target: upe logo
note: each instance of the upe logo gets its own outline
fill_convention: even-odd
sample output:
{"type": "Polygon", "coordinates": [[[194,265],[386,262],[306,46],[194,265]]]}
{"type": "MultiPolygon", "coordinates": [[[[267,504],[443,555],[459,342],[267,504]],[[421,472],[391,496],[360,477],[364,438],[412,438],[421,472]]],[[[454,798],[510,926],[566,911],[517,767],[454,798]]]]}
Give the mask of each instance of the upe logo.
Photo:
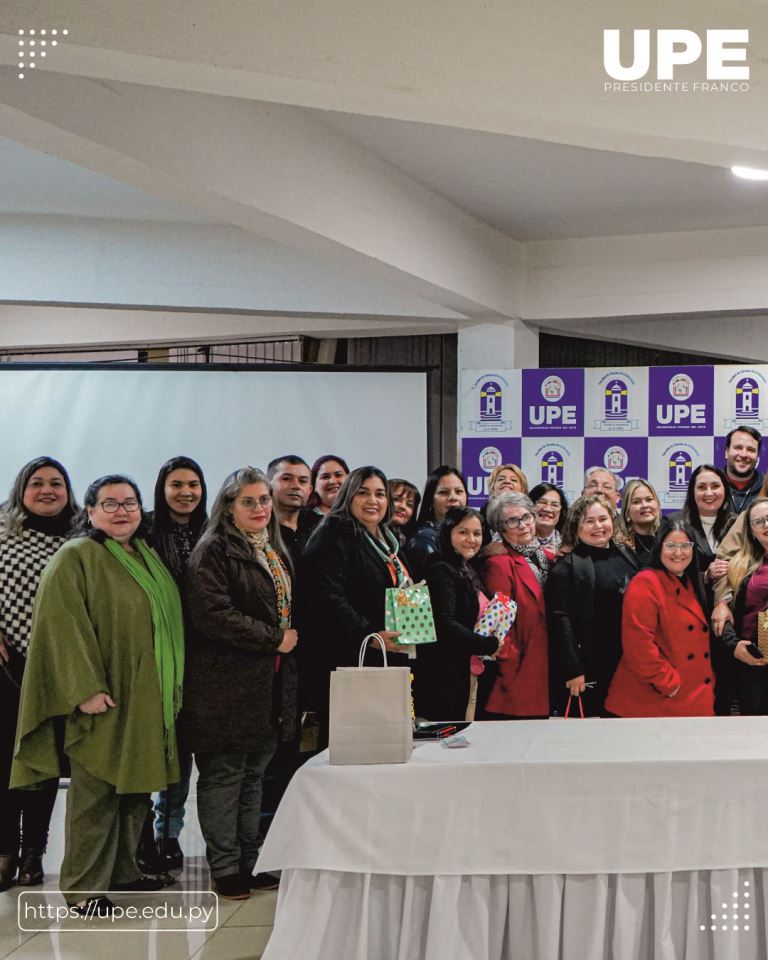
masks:
{"type": "Polygon", "coordinates": [[[693,468],[691,454],[682,450],[678,450],[670,455],[668,463],[668,487],[669,491],[682,491],[687,490],[693,468]]]}
{"type": "Polygon", "coordinates": [[[501,420],[502,416],[502,392],[501,385],[496,381],[490,380],[482,385],[480,392],[480,420],[483,422],[497,422],[501,420]]]}
{"type": "Polygon", "coordinates": [[[541,389],[542,396],[549,402],[557,402],[562,398],[565,392],[565,386],[561,378],[554,376],[549,376],[542,382],[541,389]]]}
{"type": "Polygon", "coordinates": [[[548,451],[541,457],[541,483],[549,483],[562,488],[564,473],[564,464],[563,455],[555,451],[548,451]]]}
{"type": "Polygon", "coordinates": [[[481,468],[485,471],[489,473],[503,462],[503,458],[500,450],[493,445],[483,448],[479,456],[479,463],[481,468]]]}
{"type": "Polygon", "coordinates": [[[557,405],[565,393],[565,385],[562,379],[556,376],[547,376],[541,384],[541,394],[549,405],[530,405],[529,410],[529,418],[531,426],[541,426],[559,423],[565,426],[576,426],[576,405],[557,405]]]}
{"type": "Polygon", "coordinates": [[[737,420],[742,420],[749,421],[759,419],[759,387],[755,379],[750,377],[745,377],[738,381],[735,392],[735,415],[737,420]]]}
{"type": "MultiPolygon", "coordinates": [[[[736,66],[732,64],[746,61],[746,45],[749,41],[749,29],[717,29],[707,30],[704,44],[696,32],[685,29],[659,29],[654,31],[656,43],[656,80],[673,80],[675,68],[696,63],[705,47],[707,80],[750,80],[750,69],[748,65],[736,66]]],[[[604,32],[604,67],[607,74],[617,81],[634,81],[645,77],[650,70],[652,45],[651,38],[652,31],[648,29],[633,29],[633,52],[631,65],[623,66],[621,58],[621,30],[607,28],[604,32]]]]}
{"type": "Polygon", "coordinates": [[[625,449],[619,446],[613,446],[608,449],[604,456],[604,465],[610,471],[616,473],[620,473],[626,468],[628,461],[628,455],[625,449]]]}
{"type": "Polygon", "coordinates": [[[694,392],[694,385],[692,379],[685,374],[677,374],[671,378],[668,388],[670,396],[677,402],[670,404],[656,404],[656,420],[659,425],[679,425],[683,424],[702,427],[706,425],[706,405],[702,403],[694,403],[678,402],[689,400],[694,392]]]}

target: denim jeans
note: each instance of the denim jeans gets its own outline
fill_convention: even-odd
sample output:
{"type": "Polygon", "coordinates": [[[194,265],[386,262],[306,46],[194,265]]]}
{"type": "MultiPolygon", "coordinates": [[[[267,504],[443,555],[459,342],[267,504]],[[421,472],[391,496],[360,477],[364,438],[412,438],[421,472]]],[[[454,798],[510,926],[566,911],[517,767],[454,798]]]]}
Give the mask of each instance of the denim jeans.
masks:
{"type": "Polygon", "coordinates": [[[168,838],[178,839],[184,824],[185,806],[189,791],[192,767],[192,755],[188,753],[180,753],[179,757],[180,771],[180,779],[178,783],[172,784],[164,791],[154,795],[154,827],[156,840],[163,839],[166,811],[168,816],[168,838]]]}
{"type": "Polygon", "coordinates": [[[276,748],[276,739],[273,733],[259,750],[247,753],[195,753],[195,759],[199,772],[197,787],[198,818],[206,845],[206,855],[212,876],[217,878],[239,873],[251,873],[257,858],[259,847],[259,829],[263,774],[276,748]]]}

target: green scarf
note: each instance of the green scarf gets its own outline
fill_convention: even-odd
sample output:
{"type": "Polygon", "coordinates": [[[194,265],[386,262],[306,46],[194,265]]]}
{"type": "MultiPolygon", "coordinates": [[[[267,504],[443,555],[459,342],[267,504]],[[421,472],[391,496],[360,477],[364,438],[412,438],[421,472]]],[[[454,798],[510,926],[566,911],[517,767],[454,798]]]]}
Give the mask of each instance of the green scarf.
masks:
{"type": "Polygon", "coordinates": [[[108,537],[104,542],[104,546],[126,569],[147,595],[150,605],[153,633],[155,660],[161,696],[166,752],[169,759],[173,756],[175,718],[181,710],[184,669],[184,634],[181,602],[178,589],[173,577],[154,552],[140,539],[135,539],[132,543],[146,567],[114,540],[108,537]]]}

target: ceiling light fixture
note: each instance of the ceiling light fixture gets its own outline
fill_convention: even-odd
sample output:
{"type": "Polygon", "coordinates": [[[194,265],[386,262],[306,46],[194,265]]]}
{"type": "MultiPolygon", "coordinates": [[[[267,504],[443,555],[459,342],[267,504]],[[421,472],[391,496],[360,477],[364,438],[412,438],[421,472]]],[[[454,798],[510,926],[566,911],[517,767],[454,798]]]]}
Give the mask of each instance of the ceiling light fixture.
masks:
{"type": "Polygon", "coordinates": [[[768,181],[768,170],[743,166],[731,166],[731,172],[736,176],[743,179],[758,181],[768,181]]]}

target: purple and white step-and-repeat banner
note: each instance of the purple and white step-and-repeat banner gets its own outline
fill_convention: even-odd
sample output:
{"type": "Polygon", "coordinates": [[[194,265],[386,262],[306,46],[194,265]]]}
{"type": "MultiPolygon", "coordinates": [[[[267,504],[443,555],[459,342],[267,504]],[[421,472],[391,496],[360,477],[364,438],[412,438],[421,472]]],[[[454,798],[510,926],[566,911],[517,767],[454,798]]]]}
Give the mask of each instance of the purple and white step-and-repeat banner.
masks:
{"type": "Polygon", "coordinates": [[[747,425],[768,433],[768,366],[711,366],[476,370],[462,372],[459,409],[461,466],[468,480],[470,504],[478,506],[486,500],[488,478],[495,465],[512,462],[521,466],[531,486],[546,480],[562,488],[570,503],[581,493],[585,468],[600,465],[617,475],[621,488],[631,477],[647,477],[657,490],[665,512],[681,508],[692,470],[702,462],[724,466],[725,435],[736,426],[747,425]]]}

